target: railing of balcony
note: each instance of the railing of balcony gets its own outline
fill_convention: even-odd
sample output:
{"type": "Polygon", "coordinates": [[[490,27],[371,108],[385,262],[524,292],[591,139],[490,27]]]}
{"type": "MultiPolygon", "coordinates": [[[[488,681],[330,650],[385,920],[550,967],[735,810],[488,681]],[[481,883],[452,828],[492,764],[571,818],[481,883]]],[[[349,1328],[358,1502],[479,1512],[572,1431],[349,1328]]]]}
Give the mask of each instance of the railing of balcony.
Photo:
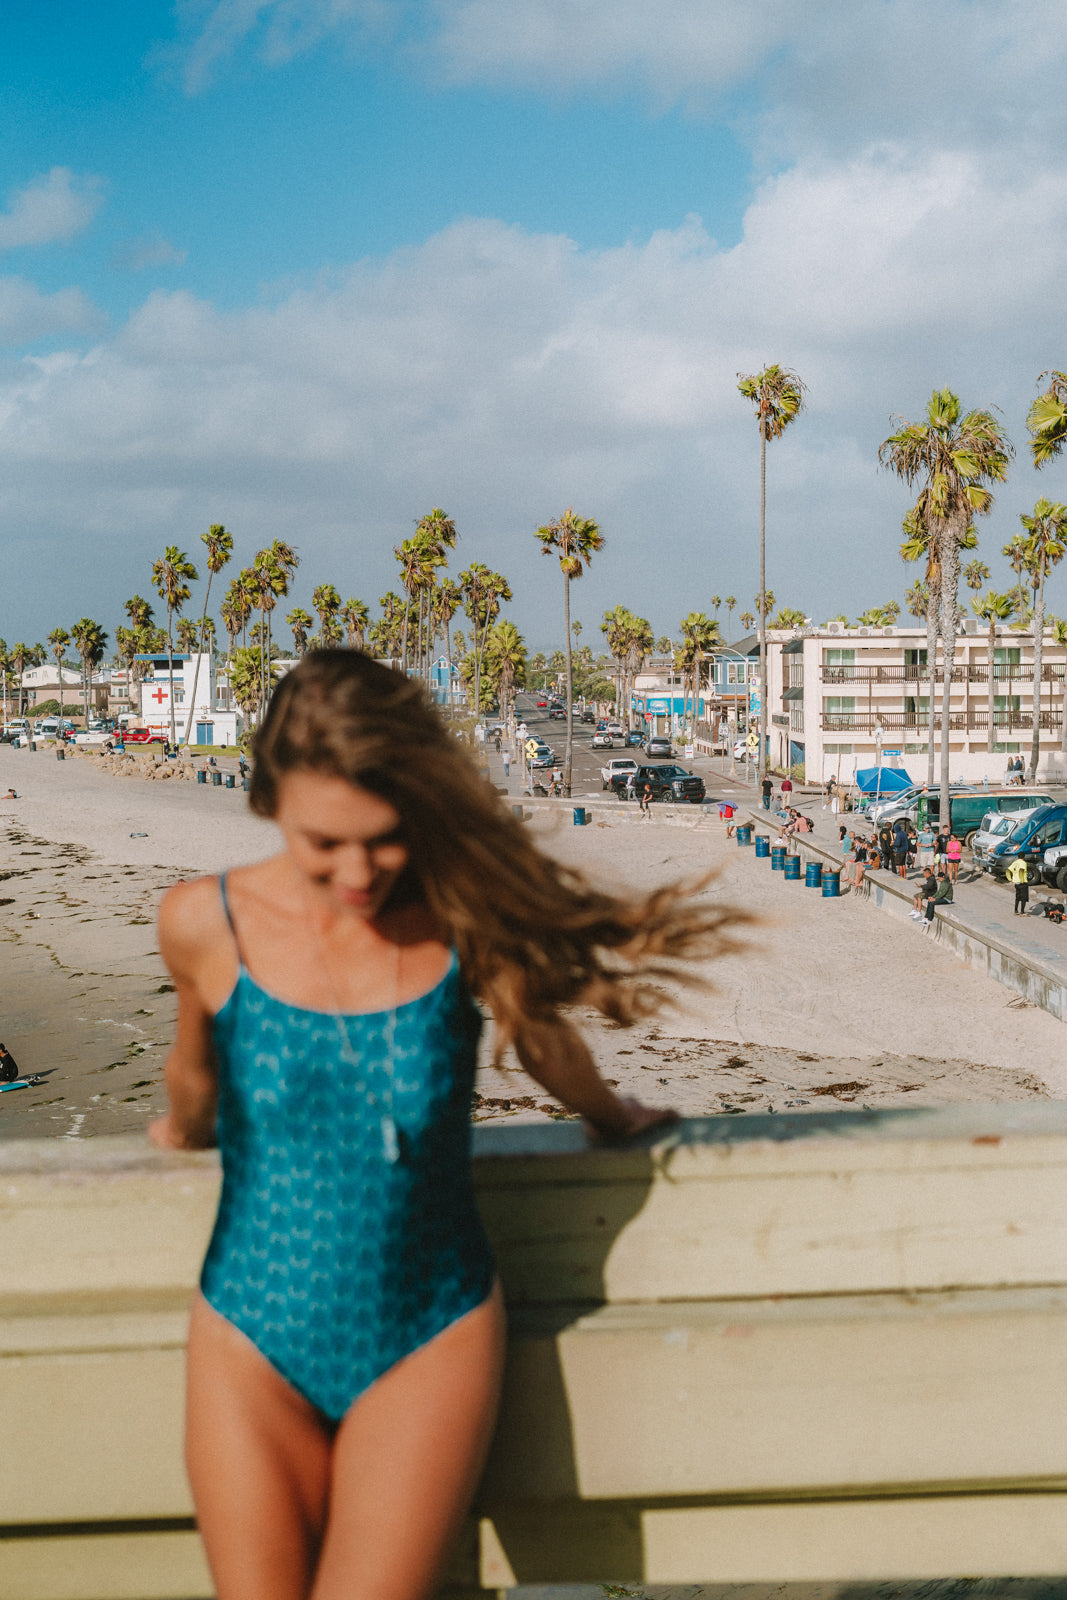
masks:
{"type": "MultiPolygon", "coordinates": [[[[823,665],[822,669],[822,681],[826,684],[857,683],[876,684],[929,683],[928,667],[909,664],[868,665],[823,665]]],[[[1032,683],[1034,679],[1034,665],[1014,665],[994,663],[993,682],[1032,683]]],[[[988,664],[954,665],[951,676],[952,683],[988,684],[988,664]]],[[[1043,663],[1040,680],[1045,683],[1062,683],[1067,673],[1067,662],[1043,663]]],[[[939,664],[936,669],[936,682],[944,683],[944,668],[939,664]]]]}
{"type": "MultiPolygon", "coordinates": [[[[857,711],[853,712],[822,712],[822,728],[823,732],[864,732],[875,735],[879,727],[887,734],[912,731],[925,732],[929,726],[926,714],[857,711]]],[[[950,731],[979,732],[988,729],[988,712],[984,709],[973,708],[969,711],[952,712],[950,719],[950,731]]],[[[994,715],[994,729],[1009,732],[1033,730],[1032,710],[998,711],[994,715]]],[[[1043,710],[1039,716],[1039,729],[1047,731],[1059,731],[1061,724],[1061,712],[1043,710]]],[[[940,727],[940,715],[936,723],[940,727]]]]}

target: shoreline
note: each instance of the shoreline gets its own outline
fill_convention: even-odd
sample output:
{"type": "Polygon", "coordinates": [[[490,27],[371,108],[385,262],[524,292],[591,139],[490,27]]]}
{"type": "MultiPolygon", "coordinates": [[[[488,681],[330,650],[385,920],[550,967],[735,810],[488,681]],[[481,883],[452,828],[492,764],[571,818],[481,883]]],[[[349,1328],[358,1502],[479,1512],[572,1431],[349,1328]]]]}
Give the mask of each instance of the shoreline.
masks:
{"type": "MultiPolygon", "coordinates": [[[[916,932],[852,896],[828,901],[765,870],[716,828],[691,831],[594,823],[581,829],[540,817],[528,823],[547,852],[607,883],[639,890],[721,869],[708,894],[742,904],[762,918],[745,953],[725,958],[709,974],[716,986],[627,1031],[591,1013],[579,1017],[604,1076],[621,1090],[693,1115],[1012,1100],[1067,1096],[1061,1022],[1017,999],[916,932]]],[[[60,763],[0,746],[0,787],[12,782],[23,797],[0,810],[0,930],[6,966],[0,1032],[23,1072],[48,1074],[40,1086],[0,1097],[0,1139],[138,1132],[163,1107],[162,1070],[174,1022],[174,1000],[156,948],[155,907],[161,892],[176,880],[261,858],[274,848],[274,828],[249,813],[241,792],[113,777],[84,763],[60,763]]],[[[542,1120],[563,1112],[511,1059],[492,1067],[488,1028],[473,1114],[475,1120],[542,1120]]]]}

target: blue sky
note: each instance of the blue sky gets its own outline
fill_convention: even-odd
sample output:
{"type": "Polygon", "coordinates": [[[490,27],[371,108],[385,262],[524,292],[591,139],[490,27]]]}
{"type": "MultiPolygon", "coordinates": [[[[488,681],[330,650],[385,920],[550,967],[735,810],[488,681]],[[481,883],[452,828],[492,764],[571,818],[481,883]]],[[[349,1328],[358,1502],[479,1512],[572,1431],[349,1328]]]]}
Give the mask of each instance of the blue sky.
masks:
{"type": "MultiPolygon", "coordinates": [[[[999,549],[1039,494],[1067,499],[1067,467],[1029,468],[1023,420],[1041,369],[1067,366],[1062,11],[1048,0],[1022,8],[971,0],[814,3],[600,0],[185,0],[180,4],[42,0],[0,13],[0,509],[5,566],[0,635],[34,639],[88,611],[112,630],[167,542],[193,551],[209,522],[231,527],[241,562],[274,536],[293,541],[302,557],[293,604],[323,580],[371,602],[396,582],[391,550],[430,505],[443,504],[460,526],[456,565],[484,559],[512,579],[515,618],[535,649],[558,642],[559,578],[538,556],[531,531],[571,504],[603,525],[606,547],[573,599],[590,636],[605,608],[621,602],[649,616],[658,634],[715,594],[755,595],[757,439],[735,375],[776,359],[807,380],[809,408],[771,455],[768,579],[778,598],[821,617],[901,596],[911,577],[896,557],[906,492],[876,467],[893,415],[918,416],[934,386],[953,385],[968,405],[999,405],[1020,457],[979,542],[999,588],[1009,584],[999,549]]],[[[1054,577],[1050,603],[1067,611],[1067,577],[1054,577]]]]}

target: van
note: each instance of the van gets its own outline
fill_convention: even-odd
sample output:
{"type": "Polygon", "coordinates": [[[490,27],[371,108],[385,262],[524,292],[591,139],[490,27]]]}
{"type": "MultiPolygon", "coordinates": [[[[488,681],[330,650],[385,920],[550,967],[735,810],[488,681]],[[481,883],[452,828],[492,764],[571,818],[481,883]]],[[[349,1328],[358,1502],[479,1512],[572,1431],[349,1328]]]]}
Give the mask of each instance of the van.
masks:
{"type": "MultiPolygon", "coordinates": [[[[987,815],[994,812],[1005,813],[1028,811],[1053,804],[1053,797],[1047,793],[1027,792],[1015,787],[993,788],[986,790],[976,790],[953,785],[950,792],[950,830],[970,848],[987,815]]],[[[888,814],[891,824],[898,816],[917,825],[920,796],[907,795],[904,806],[892,809],[888,814]]],[[[936,788],[927,794],[927,821],[936,826],[940,825],[940,796],[936,788]]],[[[884,807],[877,818],[879,822],[886,813],[884,807]]]]}
{"type": "Polygon", "coordinates": [[[1010,812],[989,811],[984,815],[980,828],[975,835],[971,844],[973,863],[979,870],[984,870],[993,846],[1005,840],[1021,820],[1030,818],[1031,811],[1027,809],[1010,812]]]}
{"type": "MultiPolygon", "coordinates": [[[[996,877],[1004,877],[1008,868],[1020,859],[1043,877],[1045,852],[1067,842],[1067,805],[1047,804],[1034,809],[1028,818],[1020,819],[1007,837],[993,845],[983,866],[996,877]]],[[[1057,884],[1062,867],[1056,866],[1057,884]]],[[[1067,874],[1063,876],[1067,887],[1067,874]]]]}

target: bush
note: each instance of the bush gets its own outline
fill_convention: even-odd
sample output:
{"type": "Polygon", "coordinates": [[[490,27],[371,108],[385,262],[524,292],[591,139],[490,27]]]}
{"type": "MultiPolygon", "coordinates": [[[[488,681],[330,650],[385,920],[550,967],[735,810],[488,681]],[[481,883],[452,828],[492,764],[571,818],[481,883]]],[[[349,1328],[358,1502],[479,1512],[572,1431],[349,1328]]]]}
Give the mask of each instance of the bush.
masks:
{"type": "Polygon", "coordinates": [[[805,781],[805,763],[794,763],[789,770],[789,774],[794,783],[803,784],[805,781]]]}

